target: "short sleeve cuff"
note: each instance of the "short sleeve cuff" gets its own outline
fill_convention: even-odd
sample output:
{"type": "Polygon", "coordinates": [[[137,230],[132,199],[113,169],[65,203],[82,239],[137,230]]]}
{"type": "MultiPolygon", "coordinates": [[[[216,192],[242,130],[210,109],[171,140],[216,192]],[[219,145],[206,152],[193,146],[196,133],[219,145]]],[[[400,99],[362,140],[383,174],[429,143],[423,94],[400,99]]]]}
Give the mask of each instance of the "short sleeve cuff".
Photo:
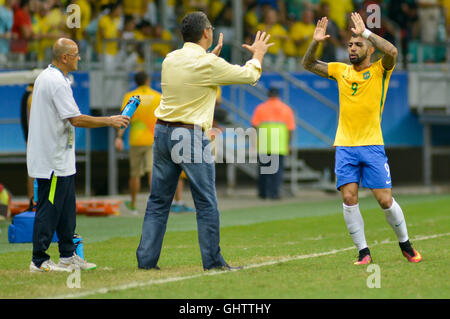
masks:
{"type": "Polygon", "coordinates": [[[252,59],[248,61],[247,64],[253,64],[257,69],[261,71],[262,67],[260,61],[256,59],[252,59]]]}
{"type": "Polygon", "coordinates": [[[79,112],[75,113],[72,113],[63,115],[60,117],[61,119],[62,120],[70,118],[77,117],[83,115],[79,112]]]}

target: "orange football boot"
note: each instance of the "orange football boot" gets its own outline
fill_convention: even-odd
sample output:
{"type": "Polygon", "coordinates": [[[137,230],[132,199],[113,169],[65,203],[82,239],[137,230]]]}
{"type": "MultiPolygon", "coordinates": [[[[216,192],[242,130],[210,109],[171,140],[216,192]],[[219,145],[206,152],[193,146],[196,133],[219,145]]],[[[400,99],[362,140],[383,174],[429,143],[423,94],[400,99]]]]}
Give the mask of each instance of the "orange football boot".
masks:
{"type": "Polygon", "coordinates": [[[369,264],[373,262],[371,257],[370,254],[368,254],[363,257],[358,259],[359,260],[355,262],[354,265],[360,265],[369,264]]]}
{"type": "Polygon", "coordinates": [[[421,261],[422,259],[422,255],[413,248],[414,254],[415,254],[414,256],[410,256],[405,250],[402,250],[402,253],[405,258],[407,258],[408,261],[413,263],[417,263],[421,261]]]}

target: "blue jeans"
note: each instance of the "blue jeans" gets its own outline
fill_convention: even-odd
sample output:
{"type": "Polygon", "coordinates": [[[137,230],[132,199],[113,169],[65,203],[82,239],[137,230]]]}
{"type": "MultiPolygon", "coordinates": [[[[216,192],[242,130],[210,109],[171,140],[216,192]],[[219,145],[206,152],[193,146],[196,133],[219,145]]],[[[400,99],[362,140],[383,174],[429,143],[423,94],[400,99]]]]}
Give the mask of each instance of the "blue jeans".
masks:
{"type": "Polygon", "coordinates": [[[209,142],[201,130],[173,127],[156,124],[153,148],[153,161],[151,191],[148,201],[142,228],[142,233],[140,243],[136,253],[139,268],[149,269],[156,267],[159,259],[171,204],[175,193],[181,171],[184,170],[188,178],[195,206],[198,231],[198,237],[203,267],[208,269],[222,266],[226,264],[220,252],[220,226],[215,185],[215,168],[211,152],[207,146],[209,142]],[[178,150],[181,142],[177,140],[180,132],[185,135],[183,141],[187,148],[175,153],[181,155],[173,156],[173,151],[178,150]]]}

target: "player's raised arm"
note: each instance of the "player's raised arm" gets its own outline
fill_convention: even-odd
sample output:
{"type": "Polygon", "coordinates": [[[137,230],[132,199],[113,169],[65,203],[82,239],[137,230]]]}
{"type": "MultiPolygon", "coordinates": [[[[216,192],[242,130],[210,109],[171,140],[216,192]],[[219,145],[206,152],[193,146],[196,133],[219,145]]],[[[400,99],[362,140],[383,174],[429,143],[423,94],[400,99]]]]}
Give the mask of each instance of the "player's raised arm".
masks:
{"type": "Polygon", "coordinates": [[[318,47],[319,43],[329,38],[331,36],[326,34],[326,32],[328,21],[327,17],[322,17],[317,23],[316,29],[313,35],[313,39],[310,44],[302,60],[302,64],[305,69],[314,73],[320,76],[328,78],[328,64],[322,61],[316,59],[315,55],[318,47]]]}
{"type": "Polygon", "coordinates": [[[350,30],[357,35],[361,35],[367,39],[379,50],[384,53],[382,60],[382,64],[385,69],[388,70],[392,69],[395,65],[398,52],[396,47],[388,41],[366,29],[364,22],[359,13],[352,13],[351,18],[353,22],[355,27],[350,30]]]}

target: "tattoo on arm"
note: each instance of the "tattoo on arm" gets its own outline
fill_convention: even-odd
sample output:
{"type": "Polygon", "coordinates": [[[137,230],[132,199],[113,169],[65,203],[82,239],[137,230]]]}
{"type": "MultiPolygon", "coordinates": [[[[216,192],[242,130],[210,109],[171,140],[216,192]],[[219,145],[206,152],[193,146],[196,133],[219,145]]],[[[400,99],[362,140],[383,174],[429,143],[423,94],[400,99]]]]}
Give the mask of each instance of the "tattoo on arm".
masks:
{"type": "Polygon", "coordinates": [[[396,60],[398,52],[396,47],[388,41],[377,35],[373,33],[369,36],[368,40],[379,50],[384,53],[382,60],[383,67],[387,70],[389,70],[393,68],[396,62],[396,60]]]}
{"type": "Polygon", "coordinates": [[[319,43],[318,41],[312,40],[302,60],[302,64],[306,70],[310,71],[320,76],[328,78],[328,64],[324,62],[320,61],[315,58],[315,54],[317,50],[319,43]]]}

